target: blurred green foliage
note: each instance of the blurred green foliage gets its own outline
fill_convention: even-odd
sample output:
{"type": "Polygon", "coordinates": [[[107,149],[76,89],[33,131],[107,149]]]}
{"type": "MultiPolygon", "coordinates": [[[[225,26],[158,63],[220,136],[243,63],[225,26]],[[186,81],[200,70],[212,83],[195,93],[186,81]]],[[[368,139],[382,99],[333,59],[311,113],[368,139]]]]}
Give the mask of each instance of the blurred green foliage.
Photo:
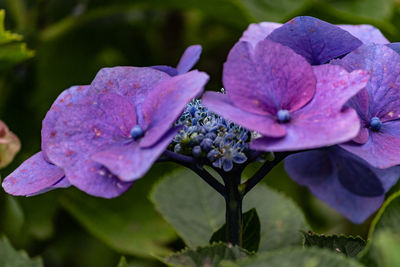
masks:
{"type": "MultiPolygon", "coordinates": [[[[19,35],[11,34],[0,27],[0,117],[21,139],[22,148],[14,163],[0,171],[3,178],[21,163],[40,149],[40,137],[41,121],[57,95],[70,86],[90,83],[99,69],[106,66],[129,65],[137,66],[160,65],[176,65],[180,55],[189,44],[202,44],[203,52],[197,68],[209,73],[211,77],[207,90],[219,90],[222,86],[221,77],[222,65],[230,49],[250,23],[260,21],[284,22],[297,15],[311,15],[335,24],[374,24],[392,41],[400,40],[400,4],[393,0],[157,0],[0,0],[0,8],[6,10],[5,27],[19,35]],[[22,35],[27,46],[21,42],[22,35]]],[[[126,195],[110,201],[94,198],[72,189],[61,190],[29,198],[18,198],[7,196],[0,188],[0,234],[6,234],[15,248],[27,250],[30,256],[41,255],[46,266],[117,266],[121,254],[125,254],[130,266],[159,266],[158,261],[147,258],[152,253],[183,249],[184,245],[151,204],[147,197],[153,184],[160,178],[162,170],[171,168],[160,163],[126,195]]],[[[307,191],[290,180],[280,165],[265,179],[265,183],[295,200],[304,212],[313,230],[334,233],[349,233],[366,237],[370,221],[360,226],[355,226],[314,198],[307,191]]],[[[261,203],[257,210],[262,221],[262,208],[269,203],[261,203]]],[[[217,221],[213,230],[217,230],[223,222],[217,221]]],[[[312,251],[310,255],[320,255],[318,250],[312,251]]],[[[383,235],[377,240],[385,240],[390,237],[383,235]]],[[[208,242],[210,236],[204,236],[204,242],[208,242]]],[[[272,260],[281,259],[279,253],[272,260]]],[[[123,260],[120,266],[129,266],[123,260]]],[[[4,16],[0,11],[0,23],[4,16]]]]}

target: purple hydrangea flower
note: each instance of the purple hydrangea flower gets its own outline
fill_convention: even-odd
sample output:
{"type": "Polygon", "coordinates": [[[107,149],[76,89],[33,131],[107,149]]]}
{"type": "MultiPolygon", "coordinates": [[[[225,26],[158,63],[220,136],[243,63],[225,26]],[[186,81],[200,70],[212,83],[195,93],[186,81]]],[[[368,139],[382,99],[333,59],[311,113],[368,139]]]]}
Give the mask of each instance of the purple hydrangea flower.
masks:
{"type": "Polygon", "coordinates": [[[90,86],[75,86],[63,92],[54,103],[43,121],[42,136],[42,152],[27,160],[2,183],[7,192],[17,195],[29,195],[39,193],[52,187],[71,184],[92,195],[108,198],[118,196],[129,188],[133,181],[143,176],[169,144],[177,132],[177,128],[171,126],[182,112],[188,102],[199,95],[208,79],[208,75],[196,70],[170,77],[167,73],[152,68],[117,67],[101,69],[90,86]],[[27,180],[36,186],[30,189],[27,180]],[[30,173],[28,176],[24,175],[24,169],[30,173]],[[42,169],[47,171],[41,176],[42,169]],[[66,182],[61,178],[65,175],[66,182]]]}
{"type": "Polygon", "coordinates": [[[359,70],[349,73],[341,67],[330,65],[312,66],[301,56],[286,46],[267,40],[262,40],[254,48],[249,42],[239,42],[232,49],[224,66],[223,80],[227,95],[214,92],[207,92],[203,97],[203,104],[211,110],[224,117],[250,130],[260,133],[263,137],[252,141],[249,147],[253,149],[268,151],[283,151],[307,149],[337,144],[351,139],[356,136],[359,130],[359,120],[355,111],[350,108],[343,108],[344,104],[360,90],[364,87],[368,79],[368,74],[363,70],[359,70]]]}
{"type": "Polygon", "coordinates": [[[360,68],[364,69],[370,73],[370,78],[368,83],[364,89],[349,101],[348,105],[356,110],[361,120],[361,128],[357,137],[350,142],[340,145],[345,149],[357,155],[365,160],[374,167],[381,168],[386,168],[400,164],[400,72],[400,55],[385,45],[370,44],[361,47],[348,55],[341,60],[337,60],[332,63],[345,67],[349,71],[360,68]]]}
{"type": "Polygon", "coordinates": [[[370,25],[334,25],[312,17],[304,16],[297,17],[284,24],[269,22],[262,22],[258,24],[251,24],[241,37],[240,41],[247,41],[254,47],[260,41],[266,39],[283,44],[291,48],[297,53],[306,58],[308,62],[313,65],[317,65],[325,63],[333,59],[344,55],[359,47],[362,43],[367,44],[373,43],[380,44],[388,44],[389,42],[378,29],[370,25]]]}
{"type": "Polygon", "coordinates": [[[382,205],[385,198],[385,193],[395,184],[399,177],[400,167],[398,166],[385,169],[374,168],[362,159],[342,149],[338,146],[334,146],[328,148],[303,152],[288,156],[285,160],[285,169],[293,180],[302,185],[307,186],[314,195],[341,213],[350,220],[355,223],[361,223],[365,220],[382,205]]]}

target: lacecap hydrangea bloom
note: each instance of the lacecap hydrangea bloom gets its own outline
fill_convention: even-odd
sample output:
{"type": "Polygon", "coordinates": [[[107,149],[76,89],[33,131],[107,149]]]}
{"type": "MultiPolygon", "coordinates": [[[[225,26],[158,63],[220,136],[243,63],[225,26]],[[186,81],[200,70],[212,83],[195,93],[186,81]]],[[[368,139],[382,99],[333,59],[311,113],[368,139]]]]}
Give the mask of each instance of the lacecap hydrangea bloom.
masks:
{"type": "Polygon", "coordinates": [[[385,197],[385,193],[398,181],[400,170],[400,153],[400,113],[399,109],[400,101],[400,84],[398,80],[400,73],[400,55],[391,49],[391,45],[375,44],[368,44],[360,47],[346,56],[342,59],[335,60],[331,63],[343,66],[349,71],[360,68],[367,70],[370,74],[370,78],[365,88],[348,101],[347,105],[355,109],[360,117],[360,130],[357,136],[350,141],[330,148],[296,154],[288,157],[285,161],[285,167],[290,176],[298,183],[306,186],[319,198],[340,212],[355,223],[361,223],[381,206],[385,197]]]}
{"type": "Polygon", "coordinates": [[[388,44],[388,40],[375,28],[369,25],[333,25],[311,17],[298,17],[285,24],[269,23],[252,24],[231,51],[224,66],[224,86],[228,94],[206,93],[202,102],[210,109],[250,130],[256,131],[263,136],[251,142],[249,148],[266,151],[292,151],[329,146],[353,140],[341,145],[345,150],[337,146],[291,155],[285,162],[287,171],[296,182],[309,187],[312,193],[356,223],[362,222],[380,207],[387,191],[394,185],[398,178],[399,168],[379,169],[399,164],[398,146],[388,147],[397,136],[396,119],[396,109],[398,89],[396,68],[398,55],[388,47],[396,49],[396,45],[388,44]],[[365,142],[370,146],[370,150],[353,154],[346,151],[361,150],[365,142]],[[314,78],[315,82],[315,91],[308,90],[314,78]],[[340,65],[342,69],[333,69],[331,65],[340,65]],[[376,114],[387,115],[385,120],[376,114]],[[375,164],[373,160],[387,164],[375,164]],[[371,109],[375,111],[365,116],[371,109]],[[375,51],[379,46],[383,50],[375,51]],[[372,149],[374,141],[377,147],[372,149]],[[292,60],[288,58],[301,56],[292,60]],[[394,60],[389,63],[391,56],[394,60]],[[382,129],[384,123],[386,128],[382,129]]]}
{"type": "Polygon", "coordinates": [[[288,151],[315,148],[340,143],[355,137],[360,129],[358,116],[353,109],[344,107],[345,103],[365,86],[368,80],[368,73],[363,70],[357,70],[349,73],[342,67],[330,65],[313,66],[304,58],[288,47],[268,40],[261,40],[253,48],[251,43],[241,41],[236,44],[229,54],[227,61],[224,65],[223,78],[226,95],[208,91],[203,97],[203,104],[214,112],[250,130],[258,132],[263,137],[253,140],[250,144],[250,148],[257,150],[270,151],[288,151]]]}
{"type": "MultiPolygon", "coordinates": [[[[167,147],[177,132],[179,127],[171,127],[182,112],[189,101],[200,94],[208,79],[208,75],[197,70],[186,72],[187,68],[174,76],[151,67],[117,67],[101,69],[89,86],[75,86],[68,89],[59,96],[45,117],[42,130],[42,151],[26,161],[3,181],[3,187],[8,193],[16,195],[33,195],[57,187],[64,187],[70,184],[91,195],[109,198],[117,196],[126,191],[136,179],[142,177],[167,147]]],[[[196,53],[192,59],[185,57],[185,66],[191,66],[199,59],[196,53]]]]}

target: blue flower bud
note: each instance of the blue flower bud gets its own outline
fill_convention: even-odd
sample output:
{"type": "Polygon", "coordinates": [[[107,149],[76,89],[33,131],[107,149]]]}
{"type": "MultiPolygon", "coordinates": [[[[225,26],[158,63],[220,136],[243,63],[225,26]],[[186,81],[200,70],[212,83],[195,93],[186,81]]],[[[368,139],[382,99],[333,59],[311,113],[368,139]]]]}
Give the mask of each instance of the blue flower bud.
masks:
{"type": "Polygon", "coordinates": [[[207,151],[211,150],[213,144],[213,140],[209,138],[204,138],[201,143],[200,145],[203,150],[207,151]]]}
{"type": "Polygon", "coordinates": [[[193,146],[192,153],[195,158],[196,156],[196,158],[201,156],[202,152],[201,147],[199,146],[195,146],[194,148],[193,146]]]}

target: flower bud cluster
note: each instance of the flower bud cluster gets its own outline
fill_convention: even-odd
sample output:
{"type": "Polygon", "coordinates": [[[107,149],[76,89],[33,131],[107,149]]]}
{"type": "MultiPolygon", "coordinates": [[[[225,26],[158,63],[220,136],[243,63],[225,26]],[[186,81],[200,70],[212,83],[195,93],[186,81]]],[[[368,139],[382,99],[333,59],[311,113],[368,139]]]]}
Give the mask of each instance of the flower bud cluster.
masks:
{"type": "Polygon", "coordinates": [[[246,162],[247,158],[246,154],[251,133],[245,129],[225,119],[210,111],[202,105],[200,100],[193,100],[188,104],[183,113],[176,123],[176,125],[183,125],[183,127],[175,137],[170,147],[174,152],[186,155],[190,155],[197,158],[206,158],[211,162],[214,167],[220,168],[227,172],[231,170],[234,163],[239,164],[246,162]]]}

